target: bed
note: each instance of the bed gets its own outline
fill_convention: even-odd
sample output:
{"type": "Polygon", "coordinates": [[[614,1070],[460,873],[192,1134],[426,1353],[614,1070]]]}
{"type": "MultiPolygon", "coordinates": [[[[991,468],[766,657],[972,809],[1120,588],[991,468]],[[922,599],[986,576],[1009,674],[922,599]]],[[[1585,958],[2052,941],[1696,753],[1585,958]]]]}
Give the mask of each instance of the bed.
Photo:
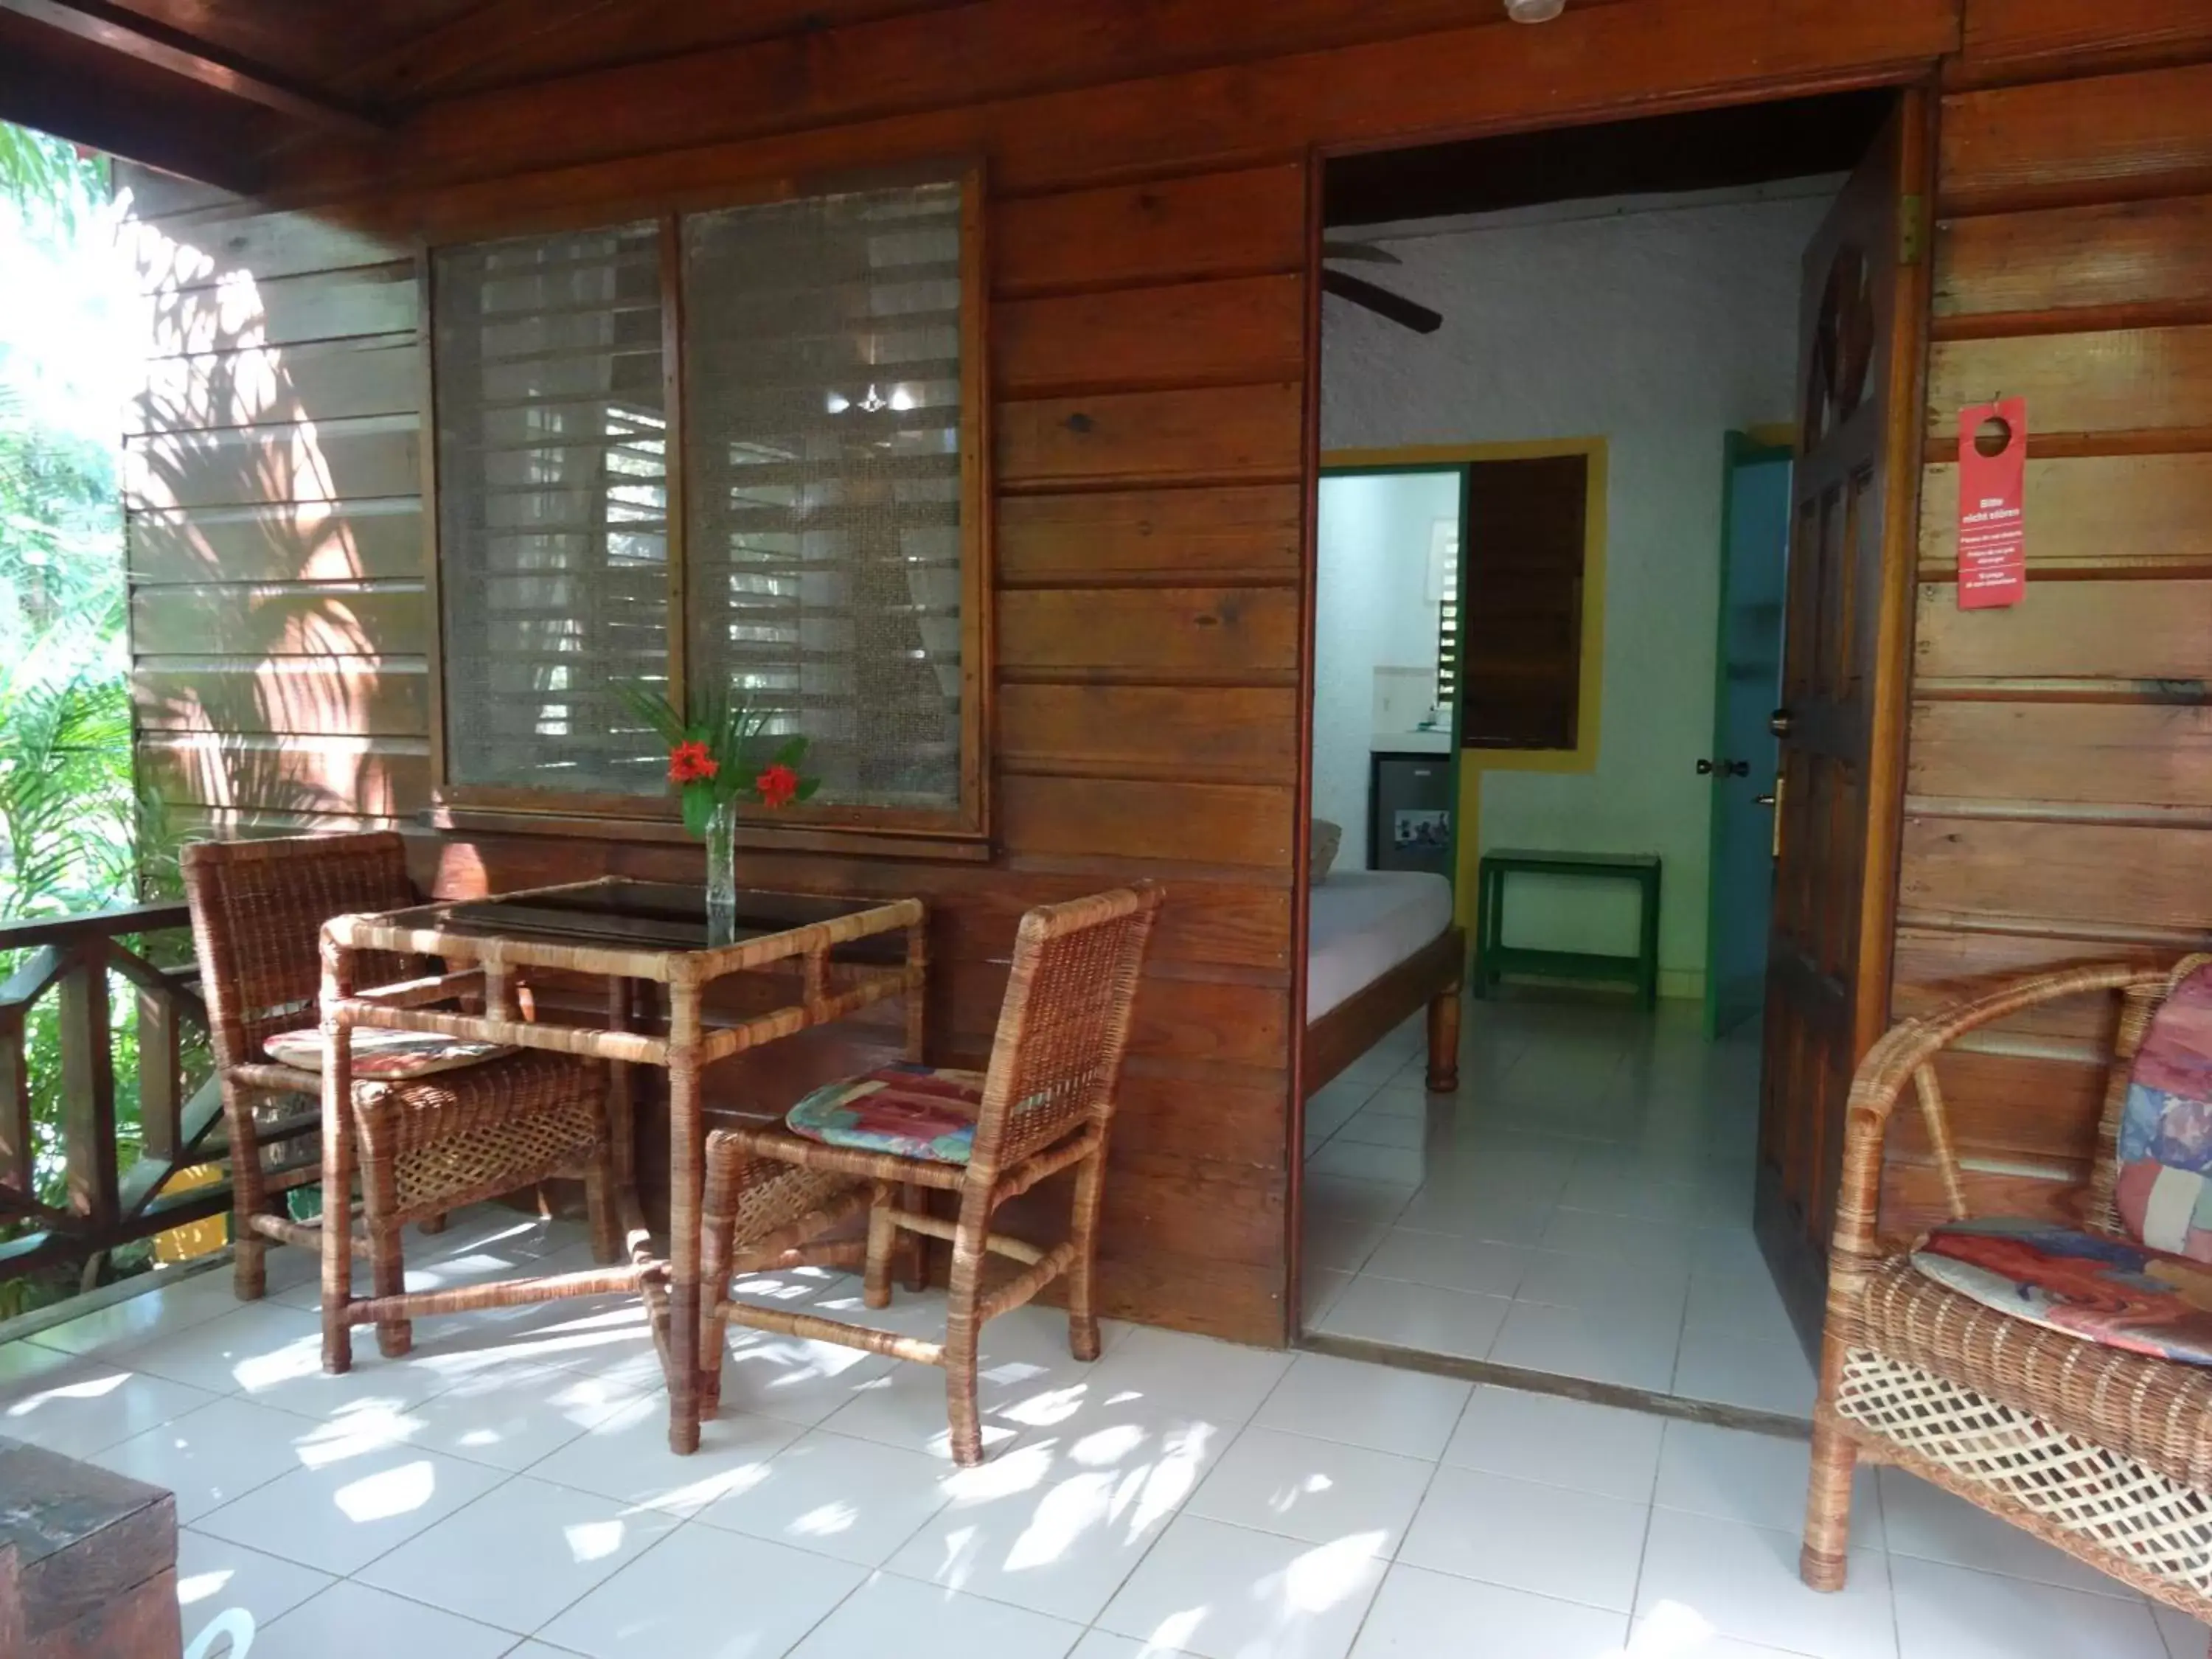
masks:
{"type": "Polygon", "coordinates": [[[1435,1091],[1455,1088],[1461,986],[1466,953],[1464,932],[1453,922],[1452,889],[1444,877],[1425,872],[1345,870],[1333,872],[1310,890],[1308,937],[1307,1022],[1304,1044],[1304,1088],[1310,1097],[1409,1017],[1427,1009],[1427,1085],[1435,1091]]]}

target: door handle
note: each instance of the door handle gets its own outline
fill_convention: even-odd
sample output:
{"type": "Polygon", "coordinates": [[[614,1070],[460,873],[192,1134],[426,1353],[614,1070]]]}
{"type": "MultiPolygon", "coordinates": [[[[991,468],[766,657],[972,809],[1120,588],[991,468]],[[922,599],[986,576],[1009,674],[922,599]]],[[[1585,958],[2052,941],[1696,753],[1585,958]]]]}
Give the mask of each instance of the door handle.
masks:
{"type": "Polygon", "coordinates": [[[1771,808],[1777,805],[1777,796],[1772,793],[1763,793],[1755,795],[1752,799],[1753,804],[1771,808]]]}
{"type": "Polygon", "coordinates": [[[1771,714],[1767,723],[1770,732],[1778,738],[1785,738],[1789,737],[1794,726],[1794,716],[1791,711],[1785,708],[1775,709],[1771,714]]]}
{"type": "Polygon", "coordinates": [[[1694,764],[1698,775],[1712,775],[1716,774],[1724,777],[1747,776],[1750,769],[1748,761],[1737,760],[1700,758],[1694,764]]]}

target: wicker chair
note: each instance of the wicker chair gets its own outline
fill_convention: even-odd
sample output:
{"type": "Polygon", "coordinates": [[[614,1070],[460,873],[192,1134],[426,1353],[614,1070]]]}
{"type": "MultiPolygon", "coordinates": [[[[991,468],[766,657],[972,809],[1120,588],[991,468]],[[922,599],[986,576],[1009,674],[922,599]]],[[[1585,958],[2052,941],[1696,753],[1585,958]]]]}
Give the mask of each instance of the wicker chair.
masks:
{"type": "Polygon", "coordinates": [[[991,1318],[1026,1304],[1054,1279],[1066,1274],[1071,1352],[1081,1360],[1100,1353],[1093,1276],[1109,1130],[1143,958],[1161,895],[1147,884],[1031,909],[1022,920],[988,1071],[982,1075],[970,1153],[964,1164],[822,1144],[779,1127],[718,1132],[708,1138],[703,1231],[701,1410],[710,1413],[718,1401],[726,1322],[840,1344],[941,1367],[945,1372],[952,1455],[964,1466],[982,1461],[975,1367],[981,1328],[991,1318]],[[952,1245],[945,1339],[939,1342],[730,1299],[732,1273],[851,1259],[851,1247],[821,1241],[828,1228],[866,1210],[864,1301],[872,1309],[889,1305],[892,1261],[902,1231],[946,1240],[952,1245]],[[1071,1237],[1045,1249],[990,1230],[998,1206],[1056,1173],[1074,1169],[1071,1237]],[[934,1218],[911,1196],[915,1188],[958,1193],[957,1220],[934,1218]],[[987,1292],[982,1273],[988,1254],[1011,1258],[1021,1270],[987,1292]]]}
{"type": "MultiPolygon", "coordinates": [[[[193,843],[181,859],[226,1115],[233,1182],[236,1295],[252,1301],[265,1292],[265,1253],[271,1241],[322,1250],[324,1226],[290,1219],[279,1203],[285,1190],[322,1181],[325,1215],[350,1216],[351,1174],[360,1169],[362,1229],[349,1229],[348,1248],[324,1264],[325,1362],[342,1370],[349,1358],[350,1266],[354,1255],[371,1261],[381,1352],[396,1358],[411,1345],[407,1312],[452,1311],[532,1300],[532,1281],[510,1281],[404,1298],[401,1228],[410,1220],[435,1225],[451,1208],[507,1193],[556,1175],[580,1174],[585,1180],[595,1254],[605,1262],[617,1253],[605,1072],[597,1061],[527,1050],[425,1076],[353,1081],[351,1114],[328,1114],[303,1103],[322,1098],[323,1077],[267,1059],[263,1044],[272,1036],[319,1025],[322,923],[334,915],[391,910],[416,903],[399,836],[379,833],[193,843]],[[269,1153],[320,1133],[320,1159],[293,1156],[270,1167],[269,1153]]],[[[378,983],[403,979],[417,965],[382,956],[362,963],[378,983]]]]}
{"type": "Polygon", "coordinates": [[[2209,958],[2194,956],[2172,969],[2102,965],[2027,978],[1966,1004],[1894,1027],[1867,1054],[1852,1085],[1831,1267],[1801,1576],[1815,1589],[1838,1590],[1844,1582],[1853,1466],[1861,1461],[1892,1464],[1948,1490],[2191,1615],[2212,1620],[2212,1370],[2121,1351],[2012,1317],[1949,1290],[1911,1267],[1909,1241],[1877,1237],[1884,1131],[1904,1089],[1913,1087],[1953,1217],[1969,1212],[1933,1060],[1963,1034],[2060,998],[2117,991],[2122,1001],[2083,1226],[2121,1237],[2114,1199],[2118,1133],[2132,1066],[2153,1015],[2179,981],[2209,958]]]}

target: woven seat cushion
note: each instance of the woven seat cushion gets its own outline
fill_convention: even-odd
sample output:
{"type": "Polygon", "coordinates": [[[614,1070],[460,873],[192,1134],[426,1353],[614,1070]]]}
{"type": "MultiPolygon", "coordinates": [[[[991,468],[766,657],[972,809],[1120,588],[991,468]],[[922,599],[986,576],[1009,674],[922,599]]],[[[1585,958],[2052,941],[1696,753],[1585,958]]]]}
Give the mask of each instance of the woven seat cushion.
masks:
{"type": "MultiPolygon", "coordinates": [[[[434,1033],[359,1027],[352,1030],[351,1066],[356,1079],[392,1079],[417,1077],[469,1066],[515,1051],[507,1046],[459,1039],[434,1033]]],[[[275,1061],[304,1071],[319,1073],[324,1068],[325,1044],[320,1029],[310,1028],[271,1035],[264,1043],[264,1052],[275,1061]]]]}
{"type": "Polygon", "coordinates": [[[1998,1311],[2106,1346],[2193,1365],[2212,1365],[2212,1270],[2190,1259],[2126,1241],[2024,1218],[1997,1218],[1953,1224],[1934,1231],[1911,1256],[1914,1268],[1958,1292],[1998,1311]]]}
{"type": "Polygon", "coordinates": [[[984,1082],[982,1073],[900,1062],[827,1085],[811,1092],[787,1112],[785,1125],[794,1133],[826,1145],[884,1152],[946,1164],[965,1164],[969,1159],[984,1082]]]}
{"type": "Polygon", "coordinates": [[[2198,969],[2175,988],[2153,1019],[2134,1064],[2120,1130],[2115,1204],[2129,1235],[2152,1247],[2212,1264],[2212,965],[2198,969]]]}
{"type": "MultiPolygon", "coordinates": [[[[393,1152],[419,1147],[453,1137],[494,1133],[541,1117],[557,1117],[580,1128],[601,1114],[605,1090],[605,1066],[598,1060],[541,1050],[511,1049],[492,1059],[439,1073],[411,1078],[357,1079],[353,1095],[362,1133],[393,1152]]],[[[542,1139],[543,1126],[533,1126],[529,1139],[542,1139]]]]}
{"type": "Polygon", "coordinates": [[[1992,1309],[1929,1277],[1901,1255],[1879,1265],[1838,1333],[1846,1350],[1864,1350],[1902,1362],[2043,1420],[2052,1428],[2144,1463],[2183,1485],[2212,1489],[2212,1370],[2105,1346],[1992,1309]]]}

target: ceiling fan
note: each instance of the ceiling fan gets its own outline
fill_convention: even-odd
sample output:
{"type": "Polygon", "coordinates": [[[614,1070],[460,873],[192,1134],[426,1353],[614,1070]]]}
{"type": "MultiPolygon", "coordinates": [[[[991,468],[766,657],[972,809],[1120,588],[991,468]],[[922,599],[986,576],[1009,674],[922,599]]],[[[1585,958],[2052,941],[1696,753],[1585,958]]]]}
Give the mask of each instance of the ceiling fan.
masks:
{"type": "Polygon", "coordinates": [[[1324,263],[1320,279],[1324,292],[1349,301],[1401,326],[1422,334],[1435,333],[1445,320],[1441,313],[1365,279],[1332,267],[1328,262],[1344,261],[1395,265],[1403,264],[1398,256],[1374,244],[1325,239],[1321,246],[1324,263]]]}

